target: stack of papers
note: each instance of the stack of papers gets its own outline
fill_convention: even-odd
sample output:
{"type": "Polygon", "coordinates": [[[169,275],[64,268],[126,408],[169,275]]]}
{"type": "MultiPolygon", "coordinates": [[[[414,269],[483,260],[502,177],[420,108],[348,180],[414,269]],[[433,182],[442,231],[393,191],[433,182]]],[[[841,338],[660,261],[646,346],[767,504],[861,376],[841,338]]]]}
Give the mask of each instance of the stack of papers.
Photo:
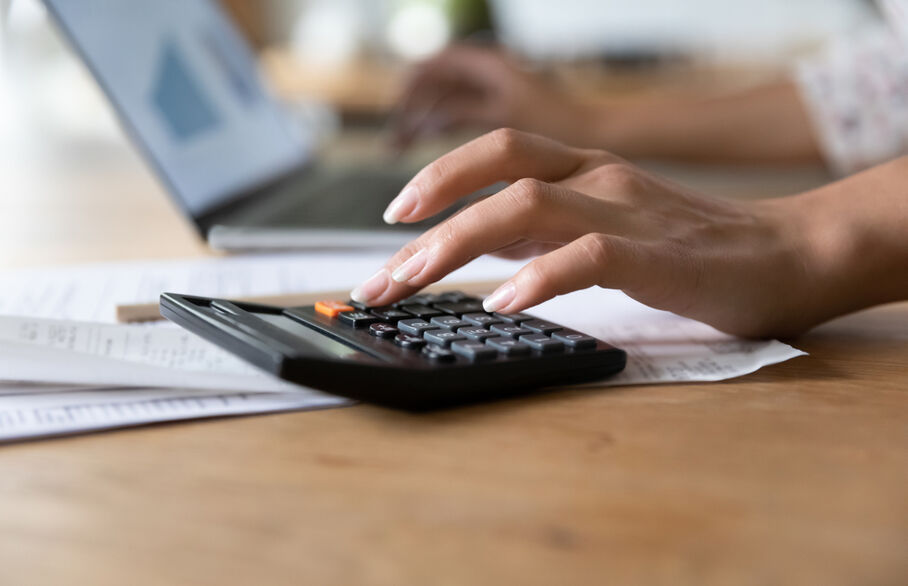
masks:
{"type": "MultiPolygon", "coordinates": [[[[350,288],[367,277],[386,260],[384,255],[331,255],[295,254],[164,262],[117,264],[0,272],[4,288],[0,303],[0,441],[58,435],[174,420],[343,406],[349,401],[285,382],[260,371],[211,344],[167,322],[148,324],[114,324],[113,319],[116,304],[153,302],[163,290],[229,298],[350,288]]],[[[697,322],[642,306],[619,292],[592,288],[544,303],[530,312],[600,338],[629,351],[628,368],[604,384],[617,385],[719,380],[745,374],[803,353],[777,341],[740,341],[697,322]]],[[[519,263],[483,258],[449,277],[453,281],[501,279],[514,273],[519,263]]]]}

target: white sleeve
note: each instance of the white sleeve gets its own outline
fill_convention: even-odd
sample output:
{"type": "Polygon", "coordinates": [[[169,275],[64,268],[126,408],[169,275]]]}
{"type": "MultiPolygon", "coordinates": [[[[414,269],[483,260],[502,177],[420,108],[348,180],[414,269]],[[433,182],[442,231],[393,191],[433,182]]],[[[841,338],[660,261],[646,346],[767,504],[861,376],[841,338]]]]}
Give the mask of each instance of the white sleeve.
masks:
{"type": "Polygon", "coordinates": [[[794,79],[812,119],[822,152],[832,170],[842,176],[908,153],[908,42],[893,29],[881,28],[873,32],[835,43],[818,56],[799,62],[794,69],[794,79]]]}

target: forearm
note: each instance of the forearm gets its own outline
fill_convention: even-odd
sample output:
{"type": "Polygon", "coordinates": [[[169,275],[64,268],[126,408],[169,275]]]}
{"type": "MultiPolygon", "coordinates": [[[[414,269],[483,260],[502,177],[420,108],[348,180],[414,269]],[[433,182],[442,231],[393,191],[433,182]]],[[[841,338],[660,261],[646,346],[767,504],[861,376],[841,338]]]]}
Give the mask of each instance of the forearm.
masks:
{"type": "Polygon", "coordinates": [[[795,87],[791,82],[782,81],[729,96],[705,98],[648,99],[622,106],[589,107],[584,115],[589,120],[583,141],[589,147],[606,149],[628,158],[663,158],[702,162],[795,164],[821,161],[821,155],[807,113],[795,87]]]}
{"type": "Polygon", "coordinates": [[[805,233],[808,238],[807,256],[817,287],[814,302],[831,317],[878,304],[908,299],[908,186],[908,157],[904,157],[816,190],[791,198],[796,210],[805,220],[805,233]]]}

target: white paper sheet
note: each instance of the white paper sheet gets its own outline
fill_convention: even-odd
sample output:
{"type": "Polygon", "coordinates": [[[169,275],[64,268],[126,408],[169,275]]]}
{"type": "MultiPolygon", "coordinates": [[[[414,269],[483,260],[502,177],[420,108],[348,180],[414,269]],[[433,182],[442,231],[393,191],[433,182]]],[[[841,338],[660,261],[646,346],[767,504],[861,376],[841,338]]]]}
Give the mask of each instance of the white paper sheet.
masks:
{"type": "Polygon", "coordinates": [[[707,325],[667,312],[655,310],[633,300],[621,292],[595,287],[551,300],[532,309],[530,313],[604,340],[628,352],[628,364],[624,371],[598,385],[618,386],[623,385],[723,380],[751,373],[766,365],[782,362],[806,353],[776,340],[745,340],[722,333],[707,325]]]}
{"type": "Polygon", "coordinates": [[[64,435],[169,421],[297,410],[308,410],[342,406],[350,402],[334,397],[303,392],[253,393],[176,389],[105,389],[87,390],[71,389],[66,392],[34,394],[31,388],[20,394],[15,394],[16,385],[0,385],[0,442],[64,435]],[[11,392],[3,394],[4,387],[11,392]]]}
{"type": "MultiPolygon", "coordinates": [[[[327,253],[287,253],[169,261],[150,261],[126,263],[109,263],[45,268],[0,270],[0,314],[113,323],[116,305],[155,302],[164,291],[226,298],[350,289],[374,273],[387,259],[387,253],[355,254],[327,253]]],[[[505,278],[514,273],[521,264],[487,257],[470,264],[446,279],[450,281],[478,281],[505,278]]]]}

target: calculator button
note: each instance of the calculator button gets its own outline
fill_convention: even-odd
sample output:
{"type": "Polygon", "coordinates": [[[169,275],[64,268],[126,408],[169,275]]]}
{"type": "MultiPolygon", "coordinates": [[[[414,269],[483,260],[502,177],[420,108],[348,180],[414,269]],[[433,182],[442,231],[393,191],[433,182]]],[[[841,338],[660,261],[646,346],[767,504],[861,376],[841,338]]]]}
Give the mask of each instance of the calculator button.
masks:
{"type": "Polygon", "coordinates": [[[463,320],[477,326],[488,327],[493,324],[501,323],[502,320],[488,313],[467,313],[462,316],[463,320]]]}
{"type": "Polygon", "coordinates": [[[339,321],[347,325],[357,328],[365,327],[379,321],[379,318],[363,311],[348,311],[339,313],[337,317],[339,321]]]}
{"type": "Polygon", "coordinates": [[[466,313],[483,312],[482,302],[478,301],[463,301],[465,302],[451,303],[437,303],[432,306],[445,313],[460,316],[466,313]]]}
{"type": "Polygon", "coordinates": [[[444,315],[431,318],[431,323],[435,324],[440,327],[456,330],[457,328],[469,326],[470,324],[455,316],[449,315],[444,315]]]}
{"type": "Polygon", "coordinates": [[[389,338],[398,334],[399,330],[391,324],[378,322],[380,323],[374,323],[369,326],[369,333],[374,336],[381,338],[389,338]]]}
{"type": "Polygon", "coordinates": [[[395,306],[412,305],[427,305],[438,301],[437,296],[433,294],[421,293],[422,294],[417,294],[404,299],[394,304],[395,306]]]}
{"type": "Polygon", "coordinates": [[[457,333],[467,337],[472,340],[481,341],[491,337],[495,337],[498,335],[484,328],[473,326],[468,327],[462,327],[457,330],[457,333]]]}
{"type": "Polygon", "coordinates": [[[349,311],[353,311],[355,308],[342,301],[332,300],[326,300],[324,301],[319,301],[315,303],[315,311],[328,317],[335,318],[340,312],[349,311]]]}
{"type": "Polygon", "coordinates": [[[590,336],[568,329],[563,329],[552,334],[552,338],[561,341],[567,346],[578,349],[595,347],[597,343],[596,339],[590,336]]]}
{"type": "Polygon", "coordinates": [[[394,344],[406,349],[419,349],[426,345],[426,341],[419,336],[401,333],[394,336],[394,344]]]}
{"type": "Polygon", "coordinates": [[[397,325],[400,331],[411,335],[420,336],[425,331],[435,329],[438,327],[422,319],[414,318],[399,321],[397,325]]]}
{"type": "Polygon", "coordinates": [[[380,308],[372,308],[369,312],[385,321],[396,321],[412,317],[412,314],[402,310],[391,307],[382,307],[380,308]]]}
{"type": "Polygon", "coordinates": [[[469,295],[460,291],[450,291],[439,294],[437,302],[441,302],[458,303],[466,301],[481,301],[477,298],[469,295]]]}
{"type": "Polygon", "coordinates": [[[443,329],[438,329],[427,331],[422,335],[426,341],[432,344],[436,344],[442,346],[448,346],[451,342],[463,340],[466,340],[466,337],[451,330],[443,329]]]}
{"type": "Polygon", "coordinates": [[[450,362],[455,360],[456,356],[452,351],[440,346],[433,344],[429,344],[423,348],[422,353],[423,356],[431,360],[441,362],[450,362]]]}
{"type": "Polygon", "coordinates": [[[536,319],[534,320],[526,321],[521,323],[521,327],[527,328],[537,333],[550,334],[556,331],[564,329],[561,326],[541,320],[536,319]]]}
{"type": "Polygon", "coordinates": [[[345,303],[353,308],[358,310],[365,311],[371,308],[367,303],[353,300],[349,300],[345,303]]]}
{"type": "Polygon", "coordinates": [[[490,327],[491,331],[500,336],[515,338],[517,338],[522,335],[527,335],[535,333],[531,330],[515,324],[504,323],[502,324],[495,324],[490,327]]]}
{"type": "Polygon", "coordinates": [[[519,340],[534,349],[544,352],[554,352],[561,351],[565,348],[561,341],[551,339],[546,334],[531,334],[521,336],[519,340]]]}
{"type": "Polygon", "coordinates": [[[472,341],[458,341],[452,343],[451,350],[456,353],[474,360],[491,359],[497,357],[497,349],[491,348],[480,342],[472,341]]]}
{"type": "Polygon", "coordinates": [[[530,347],[523,343],[513,338],[507,337],[488,338],[485,343],[490,347],[507,356],[518,356],[530,354],[530,347]]]}
{"type": "Polygon", "coordinates": [[[520,324],[525,321],[537,319],[533,316],[524,313],[504,314],[495,312],[497,313],[493,313],[494,316],[505,322],[511,323],[520,324]]]}
{"type": "Polygon", "coordinates": [[[428,306],[420,304],[411,305],[401,305],[400,308],[413,316],[426,319],[436,316],[443,315],[441,311],[428,306]]]}

